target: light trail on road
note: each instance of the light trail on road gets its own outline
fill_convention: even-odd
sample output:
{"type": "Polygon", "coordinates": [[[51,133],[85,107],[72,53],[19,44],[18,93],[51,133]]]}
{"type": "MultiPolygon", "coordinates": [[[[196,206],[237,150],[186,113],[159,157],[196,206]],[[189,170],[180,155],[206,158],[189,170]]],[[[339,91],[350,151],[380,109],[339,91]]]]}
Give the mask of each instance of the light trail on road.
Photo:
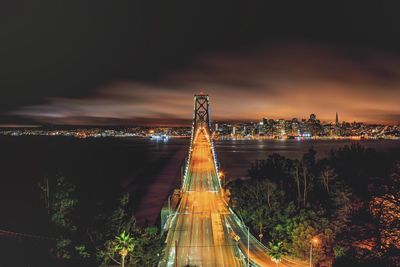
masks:
{"type": "Polygon", "coordinates": [[[174,266],[176,258],[179,267],[187,264],[198,266],[242,266],[239,255],[237,245],[234,240],[230,237],[224,221],[224,216],[230,213],[221,196],[221,192],[217,175],[211,151],[210,140],[205,129],[199,129],[195,135],[188,172],[185,181],[187,190],[182,192],[182,199],[176,214],[171,223],[167,238],[166,253],[166,260],[160,265],[165,266],[174,266]],[[175,246],[175,241],[177,241],[177,249],[175,246]]]}

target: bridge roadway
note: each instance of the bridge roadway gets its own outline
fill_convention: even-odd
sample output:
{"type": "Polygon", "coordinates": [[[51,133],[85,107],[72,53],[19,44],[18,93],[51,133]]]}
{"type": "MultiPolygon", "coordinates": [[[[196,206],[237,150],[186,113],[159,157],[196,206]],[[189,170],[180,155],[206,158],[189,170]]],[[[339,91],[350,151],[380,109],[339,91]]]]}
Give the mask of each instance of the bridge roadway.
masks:
{"type": "MultiPolygon", "coordinates": [[[[215,167],[211,147],[210,138],[206,131],[200,128],[195,135],[187,174],[182,189],[182,197],[178,209],[171,219],[167,239],[164,259],[160,262],[160,266],[175,266],[176,262],[179,267],[187,265],[194,266],[225,266],[230,267],[247,265],[247,232],[237,217],[231,211],[221,195],[221,189],[215,167]],[[240,238],[239,242],[235,241],[229,233],[232,229],[240,238]]],[[[251,235],[250,240],[250,257],[252,265],[263,266],[277,266],[267,255],[264,248],[251,235]]],[[[280,266],[288,266],[281,263],[280,266]]]]}

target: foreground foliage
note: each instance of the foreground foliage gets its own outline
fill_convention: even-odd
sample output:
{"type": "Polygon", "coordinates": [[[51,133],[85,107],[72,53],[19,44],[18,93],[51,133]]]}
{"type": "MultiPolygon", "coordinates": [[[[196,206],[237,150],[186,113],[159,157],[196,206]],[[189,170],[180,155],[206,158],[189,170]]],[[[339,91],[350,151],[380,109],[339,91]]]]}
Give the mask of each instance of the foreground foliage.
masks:
{"type": "Polygon", "coordinates": [[[329,157],[317,160],[316,152],[312,149],[300,159],[289,159],[276,154],[270,155],[266,160],[256,161],[249,171],[250,179],[233,181],[227,185],[231,194],[230,203],[236,211],[269,248],[271,257],[278,261],[284,254],[307,260],[309,256],[312,238],[319,241],[313,245],[313,259],[314,263],[330,264],[334,261],[337,265],[368,266],[376,261],[382,266],[400,266],[400,168],[399,153],[379,153],[373,150],[364,148],[359,145],[353,145],[331,152],[329,157]]]}
{"type": "Polygon", "coordinates": [[[64,177],[60,175],[51,180],[45,179],[38,184],[42,191],[42,196],[51,221],[53,235],[57,237],[51,253],[63,263],[73,266],[86,266],[119,265],[125,263],[125,266],[156,266],[161,256],[163,241],[157,228],[152,227],[142,228],[137,226],[131,208],[130,197],[128,193],[124,193],[119,199],[115,207],[108,209],[104,206],[93,207],[91,214],[85,214],[82,206],[86,203],[79,202],[75,186],[64,177]]]}

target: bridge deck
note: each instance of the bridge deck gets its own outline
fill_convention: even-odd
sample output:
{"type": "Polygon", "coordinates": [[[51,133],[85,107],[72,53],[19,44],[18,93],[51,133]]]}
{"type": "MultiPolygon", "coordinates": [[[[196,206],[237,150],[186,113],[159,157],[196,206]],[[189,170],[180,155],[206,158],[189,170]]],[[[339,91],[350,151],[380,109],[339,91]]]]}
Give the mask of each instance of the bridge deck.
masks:
{"type": "Polygon", "coordinates": [[[162,265],[167,266],[174,266],[175,256],[175,239],[178,243],[177,250],[177,256],[178,266],[183,266],[187,264],[198,266],[240,266],[237,255],[235,255],[236,245],[228,235],[222,215],[230,213],[227,208],[220,195],[220,191],[218,179],[215,169],[209,140],[206,135],[205,131],[199,131],[193,142],[193,148],[188,173],[186,177],[187,190],[183,192],[182,199],[175,217],[172,223],[167,237],[166,258],[162,265]]]}

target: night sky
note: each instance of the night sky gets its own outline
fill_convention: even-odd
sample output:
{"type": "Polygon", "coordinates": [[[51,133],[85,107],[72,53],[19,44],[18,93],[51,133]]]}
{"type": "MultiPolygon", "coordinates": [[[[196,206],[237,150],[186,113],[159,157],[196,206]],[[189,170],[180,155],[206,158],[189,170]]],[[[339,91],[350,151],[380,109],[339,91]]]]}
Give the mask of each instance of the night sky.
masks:
{"type": "Polygon", "coordinates": [[[264,1],[128,1],[8,1],[0,6],[0,125],[31,124],[114,125],[154,124],[188,125],[192,116],[193,94],[203,91],[211,96],[212,120],[259,120],[263,117],[274,118],[305,118],[314,112],[320,120],[333,121],[337,110],[341,120],[374,123],[397,123],[400,119],[400,24],[399,7],[382,3],[371,5],[363,1],[341,4],[337,0],[333,4],[299,1],[272,4],[264,1]]]}

